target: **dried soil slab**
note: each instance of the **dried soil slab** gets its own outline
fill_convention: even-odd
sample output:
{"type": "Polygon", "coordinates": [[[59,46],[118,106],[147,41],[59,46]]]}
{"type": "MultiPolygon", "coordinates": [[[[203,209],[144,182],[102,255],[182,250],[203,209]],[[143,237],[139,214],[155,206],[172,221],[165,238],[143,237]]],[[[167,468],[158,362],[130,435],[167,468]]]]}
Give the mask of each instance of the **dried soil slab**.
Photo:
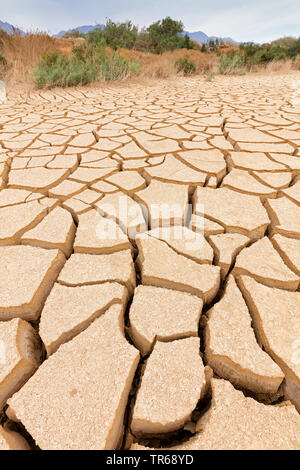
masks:
{"type": "Polygon", "coordinates": [[[82,214],[91,210],[92,206],[83,202],[78,199],[77,200],[74,196],[66,201],[63,202],[63,208],[70,212],[75,220],[78,221],[78,216],[82,214]]]}
{"type": "Polygon", "coordinates": [[[292,186],[286,189],[283,189],[280,193],[290,199],[291,201],[300,206],[300,180],[299,180],[292,186]]]}
{"type": "Polygon", "coordinates": [[[236,233],[228,233],[224,234],[219,234],[210,236],[209,239],[214,249],[215,257],[214,263],[221,267],[221,274],[222,278],[225,278],[234,262],[237,255],[241,250],[249,244],[250,239],[244,235],[236,233]]]}
{"type": "Polygon", "coordinates": [[[285,155],[287,154],[280,155],[271,153],[270,155],[272,159],[280,163],[285,165],[291,170],[296,173],[299,173],[300,167],[300,161],[299,157],[295,156],[285,155]]]}
{"type": "Polygon", "coordinates": [[[12,451],[13,450],[22,450],[20,451],[30,450],[30,448],[27,442],[26,441],[19,433],[7,430],[0,426],[0,451],[8,450],[12,451]]]}
{"type": "Polygon", "coordinates": [[[74,138],[72,141],[72,146],[83,147],[88,147],[95,143],[95,138],[93,134],[91,133],[84,133],[80,135],[75,137],[74,138]]]}
{"type": "Polygon", "coordinates": [[[178,140],[184,139],[188,139],[193,135],[189,133],[180,128],[178,125],[172,125],[170,126],[164,127],[160,129],[155,129],[152,133],[156,134],[163,137],[166,137],[178,140]]]}
{"type": "Polygon", "coordinates": [[[205,333],[205,354],[208,363],[218,375],[243,388],[245,388],[257,393],[265,393],[272,394],[276,393],[284,377],[283,373],[276,363],[261,349],[257,343],[254,332],[251,326],[251,318],[244,300],[237,286],[233,277],[229,276],[224,296],[208,313],[208,321],[205,333]]]}
{"type": "Polygon", "coordinates": [[[257,172],[255,171],[251,173],[260,181],[260,182],[269,186],[273,188],[278,189],[287,188],[290,184],[292,180],[292,174],[289,172],[278,172],[274,173],[268,172],[257,172]]]}
{"type": "Polygon", "coordinates": [[[207,174],[203,172],[197,171],[182,162],[171,155],[167,155],[164,161],[161,165],[144,169],[143,174],[148,181],[149,182],[152,178],[158,180],[165,182],[181,184],[196,185],[203,186],[207,178],[207,174]]]}
{"type": "Polygon", "coordinates": [[[273,245],[279,253],[284,261],[288,267],[296,273],[296,275],[300,276],[300,239],[293,239],[285,237],[279,234],[275,234],[271,239],[273,245]]]}
{"type": "Polygon", "coordinates": [[[95,210],[92,210],[79,216],[79,222],[74,243],[74,253],[101,254],[107,254],[123,250],[131,249],[131,246],[126,235],[113,220],[104,218],[95,210]]]}
{"type": "Polygon", "coordinates": [[[263,236],[270,222],[267,213],[259,198],[260,197],[241,194],[226,188],[210,189],[212,188],[197,188],[194,197],[194,203],[196,210],[196,214],[203,215],[208,218],[224,227],[226,232],[233,233],[240,233],[249,237],[252,241],[263,236]]]}
{"type": "Polygon", "coordinates": [[[112,193],[117,192],[119,191],[117,187],[105,181],[98,181],[98,182],[93,184],[91,187],[93,189],[101,193],[112,193]]]}
{"type": "Polygon", "coordinates": [[[119,445],[123,432],[123,419],[130,389],[139,359],[139,353],[126,340],[123,332],[122,307],[118,305],[112,307],[102,317],[98,319],[85,331],[68,343],[62,346],[57,352],[41,365],[37,372],[21,390],[9,400],[10,414],[22,422],[39,447],[44,450],[97,450],[114,449],[119,445]]]}
{"type": "Polygon", "coordinates": [[[147,157],[147,153],[146,153],[139,147],[138,147],[134,141],[132,141],[117,150],[119,155],[121,155],[122,158],[127,159],[141,159],[145,157],[147,157]]]}
{"type": "Polygon", "coordinates": [[[250,174],[246,171],[241,170],[237,169],[233,169],[228,175],[226,175],[222,182],[222,187],[227,188],[238,191],[245,194],[260,196],[264,198],[275,198],[277,194],[277,191],[261,183],[250,174]]]}
{"type": "Polygon", "coordinates": [[[83,330],[88,327],[90,323],[105,312],[113,303],[120,303],[125,306],[127,299],[127,291],[125,287],[119,284],[107,282],[99,285],[92,285],[77,287],[70,287],[58,284],[55,284],[48,298],[42,311],[39,332],[45,346],[48,357],[58,349],[60,345],[72,339],[83,330]]]}
{"type": "Polygon", "coordinates": [[[26,246],[11,246],[7,247],[0,247],[0,320],[8,320],[14,318],[19,317],[25,320],[37,320],[42,309],[43,304],[49,293],[65,261],[65,256],[58,250],[47,250],[26,246]]]}
{"type": "Polygon", "coordinates": [[[206,304],[213,299],[217,292],[220,284],[220,268],[215,266],[204,264],[199,264],[177,253],[165,243],[152,237],[142,236],[136,239],[139,255],[137,259],[138,265],[140,266],[143,284],[172,289],[190,293],[202,298],[206,304]]]}
{"type": "Polygon", "coordinates": [[[69,180],[64,180],[64,181],[50,190],[48,192],[49,196],[52,197],[56,197],[62,200],[65,200],[69,198],[82,191],[86,186],[85,184],[84,184],[69,180]]]}
{"type": "MultiPolygon", "coordinates": [[[[0,208],[8,206],[11,206],[16,204],[25,203],[27,199],[32,193],[29,191],[25,190],[7,189],[3,189],[0,193],[0,208]]],[[[41,197],[41,195],[36,195],[37,199],[41,197]]]]}
{"type": "Polygon", "coordinates": [[[135,344],[144,356],[149,354],[153,346],[155,339],[162,341],[168,341],[185,337],[193,336],[197,336],[198,332],[198,326],[203,304],[202,300],[197,297],[187,293],[149,286],[138,286],[135,291],[134,296],[129,315],[130,323],[130,334],[135,344]]]}
{"type": "Polygon", "coordinates": [[[258,142],[268,143],[281,142],[280,139],[263,132],[258,129],[250,128],[246,128],[242,129],[229,129],[228,136],[231,141],[236,142],[249,142],[260,143],[258,142]]]}
{"type": "Polygon", "coordinates": [[[69,169],[72,171],[74,171],[78,165],[79,161],[77,155],[57,155],[51,162],[47,164],[47,168],[62,169],[69,169]]]}
{"type": "Polygon", "coordinates": [[[148,229],[143,215],[143,211],[139,204],[130,197],[121,192],[111,194],[108,194],[96,204],[96,207],[99,212],[106,217],[111,219],[118,223],[123,232],[127,234],[129,238],[134,240],[136,235],[144,232],[148,229]]]}
{"type": "Polygon", "coordinates": [[[210,150],[190,150],[177,153],[182,162],[195,169],[195,170],[199,170],[208,174],[216,176],[218,182],[225,176],[226,172],[226,163],[223,154],[220,150],[216,149],[210,150]]]}
{"type": "Polygon", "coordinates": [[[136,283],[136,279],[134,265],[130,250],[123,250],[123,251],[105,255],[93,255],[77,253],[73,254],[66,263],[58,278],[58,282],[61,284],[73,287],[77,286],[97,284],[107,281],[114,281],[125,285],[132,294],[136,283]]]}
{"type": "Polygon", "coordinates": [[[124,171],[127,170],[133,171],[134,170],[140,170],[144,168],[149,166],[149,164],[146,159],[142,159],[136,160],[132,159],[134,160],[125,160],[123,164],[122,165],[124,171]]]}
{"type": "Polygon", "coordinates": [[[299,341],[300,331],[300,293],[294,293],[276,289],[271,289],[256,282],[255,280],[245,276],[241,276],[237,281],[246,301],[252,316],[257,335],[261,343],[270,356],[276,361],[285,374],[286,378],[287,397],[294,402],[299,412],[300,410],[300,366],[299,355],[300,345],[299,341]]]}
{"type": "Polygon", "coordinates": [[[81,160],[80,167],[80,168],[105,169],[110,169],[110,170],[114,168],[119,169],[119,164],[113,159],[109,157],[96,161],[85,163],[81,160]]]}
{"type": "Polygon", "coordinates": [[[159,227],[173,225],[184,225],[186,219],[188,208],[188,188],[183,185],[178,185],[170,183],[165,183],[154,180],[146,189],[142,190],[135,194],[136,200],[143,205],[143,209],[146,220],[149,220],[150,228],[153,229],[159,227]]]}
{"type": "Polygon", "coordinates": [[[271,406],[260,403],[249,397],[245,397],[242,392],[234,389],[230,382],[224,380],[212,379],[212,392],[213,396],[211,408],[199,423],[201,431],[189,440],[181,445],[170,449],[175,450],[298,450],[300,446],[300,417],[293,405],[287,403],[281,406],[271,406]]]}
{"type": "Polygon", "coordinates": [[[90,185],[105,177],[109,176],[117,171],[117,161],[115,166],[110,168],[96,168],[80,167],[76,169],[74,173],[73,172],[69,179],[76,182],[88,184],[90,185]]]}
{"type": "Polygon", "coordinates": [[[236,144],[236,149],[242,151],[258,152],[273,153],[284,153],[292,155],[294,151],[294,147],[291,145],[287,143],[242,143],[244,142],[236,144]]]}
{"type": "Polygon", "coordinates": [[[37,333],[30,324],[23,320],[19,319],[15,319],[7,322],[0,322],[0,410],[2,410],[8,399],[23,386],[26,381],[34,374],[40,363],[41,352],[39,339],[37,333]]]}
{"type": "Polygon", "coordinates": [[[206,183],[206,187],[215,188],[217,187],[218,183],[218,182],[215,176],[209,176],[206,183]]]}
{"type": "Polygon", "coordinates": [[[194,261],[203,264],[205,263],[212,264],[214,255],[212,248],[203,235],[187,228],[183,226],[173,226],[169,227],[161,227],[144,233],[147,235],[163,241],[179,254],[181,254],[194,261]]]}
{"type": "Polygon", "coordinates": [[[292,238],[300,238],[300,206],[295,204],[289,199],[287,197],[283,197],[272,201],[266,201],[265,207],[268,211],[272,223],[271,226],[271,235],[278,233],[292,238]]]}
{"type": "Polygon", "coordinates": [[[49,189],[57,185],[70,174],[69,170],[57,169],[49,169],[41,167],[39,168],[35,168],[20,170],[14,170],[10,171],[8,184],[10,188],[29,189],[44,191],[49,189]]]}
{"type": "Polygon", "coordinates": [[[145,188],[146,184],[145,180],[140,175],[138,172],[130,171],[123,171],[106,178],[106,181],[115,185],[120,189],[124,190],[126,193],[131,194],[131,193],[145,188]]]}
{"type": "Polygon", "coordinates": [[[34,229],[26,232],[21,238],[21,243],[24,245],[38,246],[43,248],[52,249],[56,248],[61,250],[67,258],[71,255],[72,249],[72,245],[74,240],[76,228],[70,213],[60,207],[57,207],[49,213],[34,229]]]}
{"type": "Polygon", "coordinates": [[[78,194],[73,196],[73,199],[75,199],[84,203],[85,204],[92,205],[102,197],[103,196],[96,191],[89,189],[85,189],[85,190],[78,194]]]}
{"type": "Polygon", "coordinates": [[[132,418],[131,429],[133,433],[137,435],[144,434],[165,433],[179,429],[190,419],[191,415],[204,392],[206,381],[204,367],[200,355],[200,338],[186,338],[167,343],[157,342],[150,357],[147,361],[146,366],[138,392],[132,418]]]}
{"type": "MultiPolygon", "coordinates": [[[[0,245],[11,245],[19,243],[19,241],[24,232],[31,229],[40,222],[46,215],[49,209],[46,205],[42,205],[39,201],[35,200],[33,201],[22,204],[0,208],[0,245]]],[[[56,201],[52,200],[52,204],[55,205],[56,201]]]]}
{"type": "MultiPolygon", "coordinates": [[[[159,138],[144,132],[139,132],[135,134],[135,138],[143,149],[145,149],[150,155],[159,154],[169,153],[178,151],[180,148],[177,142],[171,139],[165,138],[159,138]]],[[[124,153],[122,156],[124,157],[124,153]]]]}
{"type": "Polygon", "coordinates": [[[193,213],[191,219],[190,224],[190,228],[194,231],[207,236],[213,235],[220,234],[224,233],[225,231],[224,227],[219,224],[208,219],[200,215],[194,214],[193,213]]]}
{"type": "Polygon", "coordinates": [[[263,153],[237,152],[230,152],[230,158],[229,163],[230,169],[233,167],[240,169],[250,170],[254,170],[258,172],[265,171],[271,172],[284,171],[287,169],[283,164],[275,162],[269,158],[263,153]]]}
{"type": "Polygon", "coordinates": [[[296,291],[299,285],[300,277],[291,271],[284,262],[268,238],[264,237],[263,239],[259,240],[249,247],[243,249],[241,253],[237,257],[233,273],[235,276],[246,275],[253,277],[258,281],[270,287],[275,287],[292,291],[296,291]]]}

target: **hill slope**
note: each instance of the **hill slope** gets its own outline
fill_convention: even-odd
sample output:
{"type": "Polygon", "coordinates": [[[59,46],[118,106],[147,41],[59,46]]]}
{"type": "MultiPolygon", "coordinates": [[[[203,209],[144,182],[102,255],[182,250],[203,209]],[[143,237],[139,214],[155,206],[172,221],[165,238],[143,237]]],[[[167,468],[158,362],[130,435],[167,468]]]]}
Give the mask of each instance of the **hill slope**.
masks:
{"type": "Polygon", "coordinates": [[[0,29],[4,30],[6,33],[11,34],[15,31],[21,34],[21,35],[25,35],[25,32],[21,30],[6,22],[4,22],[0,21],[0,29]]]}
{"type": "Polygon", "coordinates": [[[86,34],[87,33],[97,28],[103,29],[104,27],[104,25],[100,24],[96,25],[85,25],[81,26],[71,29],[64,31],[66,30],[63,30],[52,36],[55,37],[61,37],[68,33],[70,33],[74,30],[76,30],[80,33],[86,34]]]}

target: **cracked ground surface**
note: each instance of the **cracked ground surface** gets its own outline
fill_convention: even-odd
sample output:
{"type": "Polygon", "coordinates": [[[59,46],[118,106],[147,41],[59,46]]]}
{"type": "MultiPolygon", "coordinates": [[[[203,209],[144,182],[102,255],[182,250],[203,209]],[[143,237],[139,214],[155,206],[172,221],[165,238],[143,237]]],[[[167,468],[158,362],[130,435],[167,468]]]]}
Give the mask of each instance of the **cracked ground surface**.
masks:
{"type": "Polygon", "coordinates": [[[295,96],[300,74],[217,78],[211,84],[200,78],[181,78],[174,82],[158,82],[154,85],[121,86],[113,88],[45,91],[27,96],[11,96],[0,112],[0,449],[142,449],[155,448],[196,449],[300,449],[300,108],[295,96]],[[176,213],[159,209],[176,207],[176,213]]]}

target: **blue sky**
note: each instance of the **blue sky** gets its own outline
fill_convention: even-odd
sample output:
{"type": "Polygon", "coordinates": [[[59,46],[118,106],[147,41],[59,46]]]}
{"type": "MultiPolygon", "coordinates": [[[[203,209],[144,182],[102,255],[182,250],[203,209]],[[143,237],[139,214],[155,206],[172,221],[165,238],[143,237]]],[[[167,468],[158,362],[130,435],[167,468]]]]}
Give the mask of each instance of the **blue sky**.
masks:
{"type": "Polygon", "coordinates": [[[241,41],[253,40],[259,42],[263,42],[287,35],[300,36],[300,11],[299,0],[254,0],[250,1],[236,0],[142,0],[6,0],[0,0],[0,20],[9,22],[25,30],[41,30],[55,33],[63,29],[69,29],[80,25],[89,24],[104,23],[107,17],[115,21],[123,21],[129,19],[140,26],[147,25],[165,16],[170,16],[175,19],[181,19],[187,30],[192,31],[200,30],[209,35],[230,36],[236,40],[241,41]]]}

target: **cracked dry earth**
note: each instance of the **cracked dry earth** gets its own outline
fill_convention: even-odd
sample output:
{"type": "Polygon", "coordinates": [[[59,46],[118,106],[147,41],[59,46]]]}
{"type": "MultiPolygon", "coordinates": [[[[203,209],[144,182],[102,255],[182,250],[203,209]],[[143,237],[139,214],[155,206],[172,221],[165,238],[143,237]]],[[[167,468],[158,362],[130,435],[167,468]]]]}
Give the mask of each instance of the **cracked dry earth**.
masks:
{"type": "Polygon", "coordinates": [[[154,85],[47,92],[18,97],[13,95],[0,109],[0,449],[138,449],[161,448],[186,449],[300,449],[300,108],[294,95],[300,74],[284,75],[218,78],[210,84],[199,78],[179,79],[175,82],[158,82],[154,85]],[[156,203],[181,207],[180,214],[168,217],[152,209],[156,203]],[[163,234],[161,226],[182,227],[181,236],[163,234]],[[130,215],[127,220],[119,205],[120,197],[126,202],[130,215]],[[114,237],[102,236],[102,224],[114,237]]]}

